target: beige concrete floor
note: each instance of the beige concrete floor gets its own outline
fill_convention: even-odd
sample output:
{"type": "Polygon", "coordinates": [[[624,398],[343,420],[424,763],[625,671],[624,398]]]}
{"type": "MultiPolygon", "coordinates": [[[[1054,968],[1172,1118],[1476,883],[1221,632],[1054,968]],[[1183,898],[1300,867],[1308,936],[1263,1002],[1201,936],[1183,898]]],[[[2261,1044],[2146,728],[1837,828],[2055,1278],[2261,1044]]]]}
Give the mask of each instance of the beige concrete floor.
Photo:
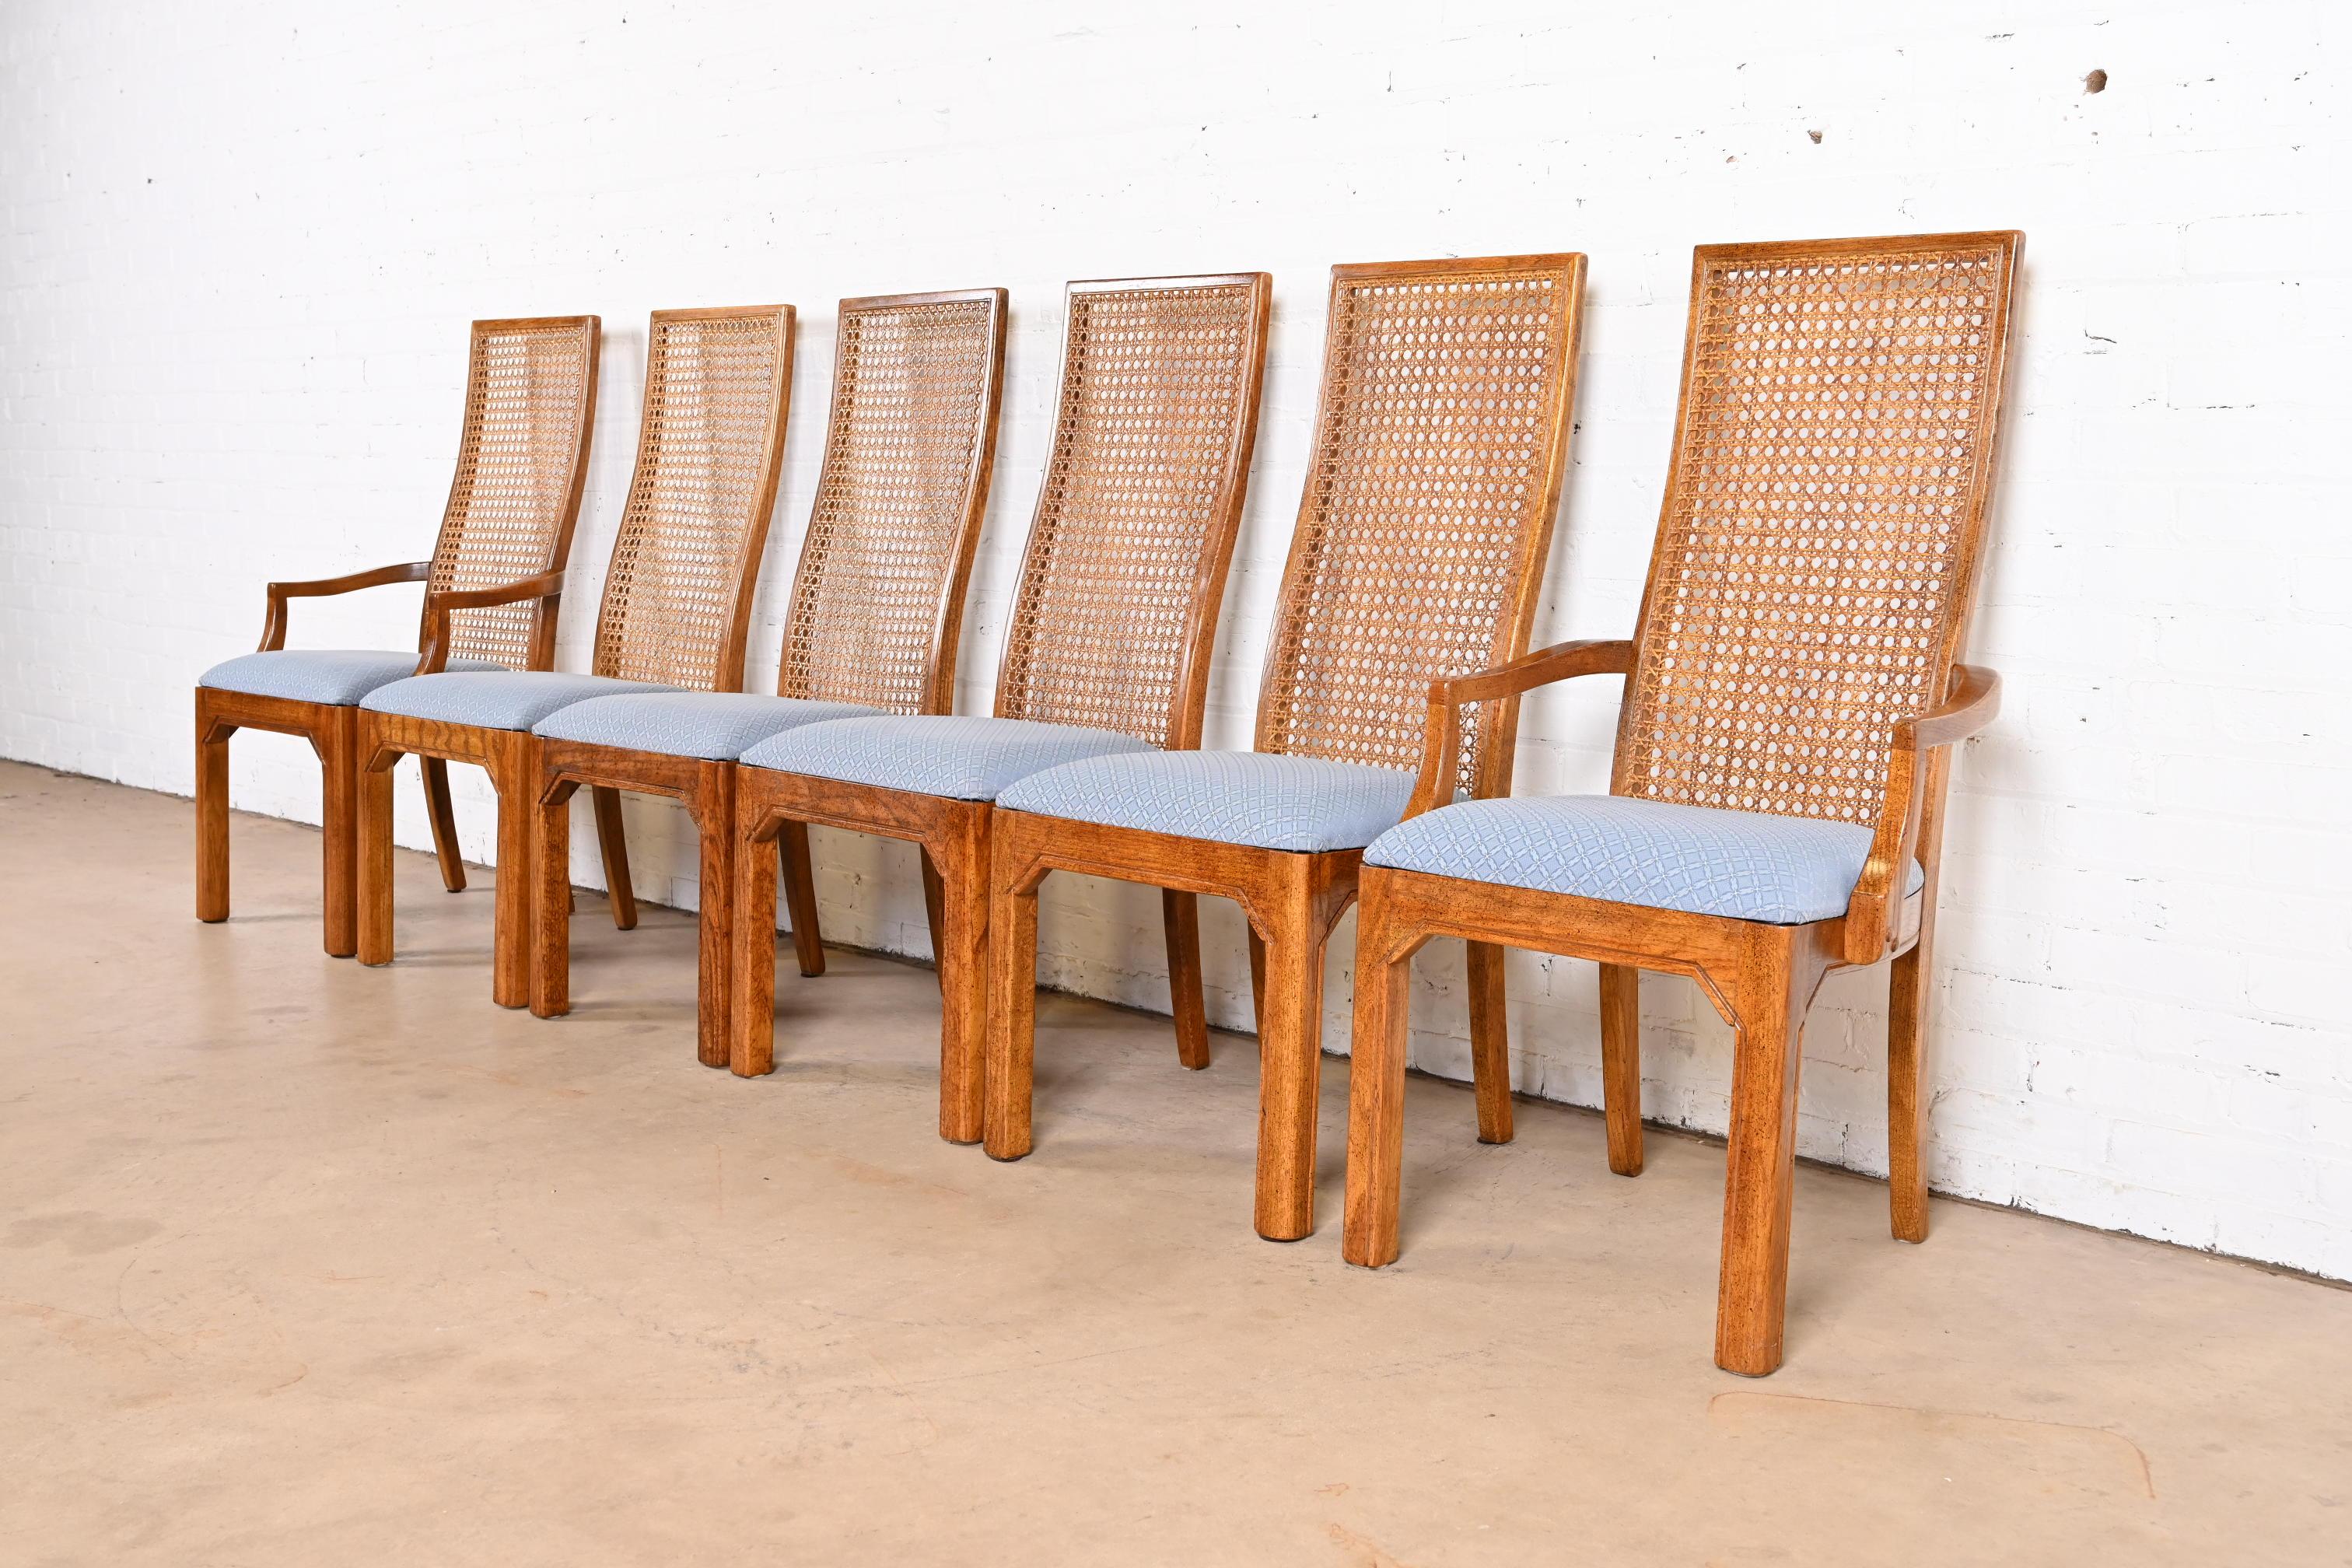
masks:
{"type": "Polygon", "coordinates": [[[1220,1035],[1210,1071],[1180,1070],[1166,1022],[1060,997],[1041,1007],[1037,1152],[1008,1166],[934,1136],[935,994],[927,971],[841,952],[823,980],[780,979],[780,1070],[742,1082],[694,1062],[692,924],[663,910],[625,936],[583,896],[571,1018],[546,1024],[488,1002],[488,890],[444,896],[425,857],[401,857],[402,959],[376,972],[319,952],[314,832],[238,816],[236,918],[221,927],[192,920],[187,802],[0,764],[0,1563],[2352,1563],[2352,1292],[2023,1215],[1940,1203],[1925,1247],[1887,1239],[1883,1186],[1824,1170],[1800,1174],[1787,1367],[1753,1383],[1709,1364],[1721,1152],[1700,1140],[1654,1133],[1643,1177],[1611,1177],[1596,1116],[1523,1103],[1515,1145],[1479,1147],[1466,1089],[1416,1079],[1409,1110],[1405,1258],[1374,1274],[1338,1258],[1346,1065],[1328,1064],[1320,1231],[1291,1247],[1257,1241],[1248,1226],[1255,1096],[1253,1042],[1220,1035]]]}

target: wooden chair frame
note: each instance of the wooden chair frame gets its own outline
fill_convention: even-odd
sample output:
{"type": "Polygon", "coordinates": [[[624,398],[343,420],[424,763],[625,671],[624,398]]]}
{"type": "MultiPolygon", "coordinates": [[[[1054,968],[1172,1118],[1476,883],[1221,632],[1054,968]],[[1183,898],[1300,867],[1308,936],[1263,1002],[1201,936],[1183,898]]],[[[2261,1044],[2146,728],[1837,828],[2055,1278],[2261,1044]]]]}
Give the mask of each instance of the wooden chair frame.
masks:
{"type": "MultiPolygon", "coordinates": [[[[774,908],[776,857],[759,848],[794,824],[824,825],[911,842],[919,847],[942,999],[940,1132],[950,1142],[977,1143],[983,1133],[982,1063],[987,1018],[989,871],[994,805],[758,769],[743,769],[737,784],[736,910],[752,912],[774,908]]],[[[1264,272],[1183,278],[1080,281],[1068,285],[1069,300],[1131,292],[1248,288],[1252,296],[1242,404],[1196,565],[1162,743],[1169,749],[1197,748],[1202,721],[1213,637],[1245,492],[1262,391],[1271,280],[1264,272]]],[[[768,1073],[773,1068],[775,943],[761,921],[738,919],[737,968],[733,985],[730,1065],[742,1077],[768,1073]]],[[[1024,580],[1039,572],[1055,474],[1067,457],[1075,431],[1060,425],[1033,521],[1024,580]]],[[[1195,911],[1189,901],[1168,905],[1170,953],[1189,953],[1197,968],[1198,937],[1195,911]]],[[[1077,344],[1073,310],[1066,311],[1061,408],[1069,406],[1077,344]]],[[[1000,671],[996,711],[1003,718],[1014,697],[1013,659],[1000,671]]]]}
{"type": "MultiPolygon", "coordinates": [[[[1627,764],[1635,745],[1633,689],[1667,633],[1655,617],[1695,407],[1702,316],[1710,268],[1791,267],[1864,257],[1990,252],[1996,297],[1986,316],[1976,439],[1925,709],[1887,725],[1885,784],[1867,860],[1846,910],[1837,918],[1784,926],[1675,911],[1374,867],[1363,870],[1358,940],[1344,1255],[1350,1263],[1378,1267],[1397,1257],[1410,959],[1431,937],[1448,936],[1592,960],[1600,963],[1604,1102],[1610,1168],[1629,1176],[1642,1170],[1638,976],[1643,968],[1690,976],[1736,1034],[1716,1347],[1717,1364],[1748,1376],[1772,1373],[1782,1358],[1801,1026],[1824,974],[1892,957],[1889,1100],[1893,1234],[1907,1242],[1924,1240],[1927,1223],[1922,1160],[1924,1028],[1951,745],[1985,728],[1999,710],[1999,680],[1990,671],[1954,662],[1964,641],[2000,431],[2011,299],[2021,235],[1998,233],[1702,247],[1696,252],[1675,452],[1640,624],[1632,641],[1573,641],[1432,689],[1424,766],[1408,817],[1439,806],[1465,706],[1507,700],[1558,680],[1601,673],[1629,677],[1612,794],[1638,794],[1627,764]],[[1922,889],[1905,895],[1907,868],[1916,858],[1926,873],[1922,889]]],[[[1480,1105],[1508,1093],[1503,1054],[1473,1053],[1480,1105]]]]}
{"type": "MultiPolygon", "coordinates": [[[[536,1016],[554,1017],[570,1010],[569,800],[583,784],[665,796],[678,801],[697,826],[701,876],[698,918],[698,1057],[706,1066],[728,1067],[734,922],[737,764],[550,738],[541,742],[540,819],[534,851],[539,879],[530,1006],[536,1016]]],[[[943,574],[933,590],[929,647],[918,711],[941,714],[950,710],[966,592],[992,476],[1002,389],[1007,292],[1001,288],[844,299],[838,310],[845,328],[836,340],[833,430],[828,433],[826,471],[855,460],[844,416],[851,320],[941,306],[983,305],[987,310],[979,398],[979,428],[943,574]]],[[[806,826],[788,822],[775,837],[802,974],[821,975],[824,964],[806,826]]],[[[795,604],[807,603],[823,566],[814,529],[805,541],[795,604]]],[[[779,672],[779,696],[796,697],[794,661],[787,657],[779,672]]],[[[839,646],[825,651],[837,659],[872,651],[839,646]]],[[[820,478],[818,507],[831,486],[820,478]]]]}
{"type": "MultiPolygon", "coordinates": [[[[994,968],[987,1058],[986,1152],[1002,1161],[1031,1152],[1038,891],[1050,872],[1074,871],[1160,888],[1170,935],[1170,981],[1181,1064],[1205,1068],[1209,1055],[1194,910],[1202,893],[1235,900],[1247,918],[1254,1000],[1260,1035],[1261,1088],[1254,1209],[1256,1232],[1266,1239],[1293,1240],[1312,1234],[1325,951],[1331,932],[1356,896],[1361,848],[1309,853],[1262,848],[1011,810],[998,816],[990,911],[994,968]]],[[[1318,486],[1338,447],[1345,365],[1339,335],[1348,290],[1515,275],[1555,278],[1564,301],[1549,330],[1550,403],[1540,412],[1541,456],[1532,502],[1520,510],[1515,554],[1502,570],[1501,612],[1483,632],[1475,658],[1487,662],[1517,655],[1527,646],[1563,481],[1580,345],[1585,257],[1570,254],[1342,266],[1332,269],[1331,329],[1318,404],[1317,458],[1302,499],[1285,576],[1284,617],[1306,614],[1315,570],[1318,486]]],[[[1255,742],[1259,752],[1288,751],[1278,715],[1309,693],[1278,632],[1268,648],[1255,742]]],[[[1502,1068],[1505,1047],[1500,949],[1472,944],[1472,1037],[1502,1068]]],[[[1475,771],[1481,794],[1508,793],[1516,707],[1507,704],[1484,739],[1475,771]]],[[[1480,1094],[1481,1136],[1505,1142],[1511,1134],[1507,1070],[1481,1075],[1506,1089],[1480,1094]]]]}
{"type": "MultiPolygon", "coordinates": [[[[322,770],[323,942],[330,956],[350,957],[356,948],[357,708],[198,686],[194,693],[197,917],[205,922],[225,921],[230,914],[228,742],[239,728],[294,734],[310,742],[322,770]]],[[[338,595],[383,585],[433,582],[437,568],[445,577],[466,558],[467,479],[483,438],[488,344],[496,338],[530,332],[575,331],[581,335],[581,391],[571,435],[570,482],[538,565],[560,574],[566,562],[583,491],[592,437],[601,336],[601,321],[590,316],[476,321],[469,330],[468,395],[460,437],[460,456],[434,557],[324,579],[270,583],[267,585],[265,624],[257,652],[276,652],[285,647],[290,599],[338,595]]],[[[440,872],[447,891],[459,892],[467,886],[445,763],[425,759],[423,781],[440,872]]],[[[524,668],[546,669],[552,662],[554,622],[543,610],[532,624],[524,668]]],[[[420,658],[429,634],[430,617],[420,615],[420,658]]]]}
{"type": "MultiPolygon", "coordinates": [[[[530,732],[455,723],[362,709],[357,715],[358,921],[357,956],[363,964],[384,965],[394,956],[390,770],[402,755],[473,763],[488,773],[498,801],[497,848],[499,874],[494,889],[492,994],[499,1005],[522,1008],[530,1000],[536,881],[534,842],[541,820],[541,742],[530,732]]],[[[650,316],[649,352],[666,324],[774,317],[782,341],[772,374],[771,406],[749,521],[736,552],[730,592],[721,608],[712,689],[740,689],[752,597],[778,485],[791,386],[795,318],[790,305],[658,310],[650,316]]],[[[427,651],[419,674],[436,673],[446,666],[453,611],[537,600],[542,624],[551,626],[559,607],[565,574],[551,573],[498,589],[435,594],[426,600],[427,651]]],[[[625,931],[636,923],[616,790],[599,784],[593,797],[615,923],[625,931]]],[[[660,415],[648,384],[628,508],[635,514],[652,482],[660,415]]],[[[604,632],[624,601],[617,574],[608,575],[600,625],[598,664],[606,663],[604,632]]],[[[615,561],[631,539],[625,521],[614,550],[615,561]]]]}

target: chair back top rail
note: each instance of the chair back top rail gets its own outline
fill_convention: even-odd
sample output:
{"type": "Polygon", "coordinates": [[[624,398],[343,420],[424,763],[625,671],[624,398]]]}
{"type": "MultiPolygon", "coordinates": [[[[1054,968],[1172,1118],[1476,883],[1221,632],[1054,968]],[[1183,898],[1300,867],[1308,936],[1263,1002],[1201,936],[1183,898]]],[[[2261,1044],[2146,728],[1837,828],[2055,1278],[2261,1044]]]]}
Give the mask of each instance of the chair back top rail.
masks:
{"type": "Polygon", "coordinates": [[[1969,616],[1993,473],[2020,233],[1996,232],[1701,247],[1695,252],[1685,355],[1673,455],[1617,738],[1612,792],[1661,801],[1866,824],[1880,818],[1895,722],[1942,702],[1969,616]]]}
{"type": "MultiPolygon", "coordinates": [[[[428,573],[428,600],[431,594],[491,588],[565,567],[584,485],[597,387],[602,324],[595,315],[475,321],[471,325],[467,390],[457,462],[428,573]]],[[[551,607],[537,600],[457,612],[451,616],[452,652],[515,668],[544,670],[552,665],[555,624],[551,607]]]]}
{"type": "Polygon", "coordinates": [[[592,666],[593,674],[719,692],[740,689],[751,597],[776,495],[787,415],[795,321],[792,306],[774,305],[654,311],[648,331],[646,388],[635,469],[604,584],[592,666]]]}
{"type": "MultiPolygon", "coordinates": [[[[1421,761],[1430,681],[1471,673],[1515,658],[1526,648],[1563,481],[1580,337],[1585,257],[1573,253],[1347,266],[1333,268],[1324,365],[1311,458],[1264,674],[1256,729],[1257,749],[1411,769],[1421,761]]],[[[1466,717],[1459,784],[1488,794],[1507,791],[1514,710],[1507,701],[1466,717]]]]}
{"type": "Polygon", "coordinates": [[[1003,288],[846,299],[840,302],[827,441],[788,616],[777,690],[784,697],[867,705],[901,713],[950,711],[964,600],[992,475],[1002,386],[1007,296],[1003,288]]]}
{"type": "Polygon", "coordinates": [[[1262,387],[1271,278],[1255,272],[1197,277],[1072,282],[1068,287],[1063,366],[1052,445],[1024,558],[996,693],[996,715],[1114,730],[1174,749],[1198,745],[1214,631],[1247,481],[1262,387]]]}

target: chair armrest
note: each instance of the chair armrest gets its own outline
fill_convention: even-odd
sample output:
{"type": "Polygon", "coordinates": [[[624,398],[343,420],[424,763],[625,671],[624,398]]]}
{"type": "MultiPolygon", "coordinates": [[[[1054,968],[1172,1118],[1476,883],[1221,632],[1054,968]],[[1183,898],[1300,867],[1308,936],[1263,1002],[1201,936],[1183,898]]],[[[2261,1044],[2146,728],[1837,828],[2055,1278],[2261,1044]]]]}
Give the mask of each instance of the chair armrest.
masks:
{"type": "Polygon", "coordinates": [[[1463,705],[1516,696],[1540,686],[1589,674],[1630,674],[1635,649],[1628,640],[1580,640],[1554,645],[1487,670],[1432,683],[1422,769],[1403,817],[1411,819],[1452,798],[1460,747],[1460,710],[1463,705]]]}
{"type": "Polygon", "coordinates": [[[1948,699],[1936,709],[1898,721],[1895,728],[1885,798],[1869,854],[1845,916],[1845,957],[1848,963],[1866,964],[1885,956],[1893,938],[1892,910],[1901,900],[1922,827],[1930,752],[1969,738],[1989,726],[2000,709],[2000,681],[1996,672],[1980,666],[1956,665],[1948,699]]]}
{"type": "Polygon", "coordinates": [[[287,601],[292,597],[331,596],[381,585],[428,580],[430,562],[414,562],[376,568],[328,579],[269,583],[266,587],[267,604],[264,630],[257,652],[278,651],[284,647],[288,620],[287,601]]]}
{"type": "Polygon", "coordinates": [[[415,673],[422,675],[444,671],[449,656],[450,616],[453,611],[488,607],[533,600],[560,601],[565,574],[558,570],[487,588],[444,591],[428,595],[425,608],[425,643],[415,673]]]}

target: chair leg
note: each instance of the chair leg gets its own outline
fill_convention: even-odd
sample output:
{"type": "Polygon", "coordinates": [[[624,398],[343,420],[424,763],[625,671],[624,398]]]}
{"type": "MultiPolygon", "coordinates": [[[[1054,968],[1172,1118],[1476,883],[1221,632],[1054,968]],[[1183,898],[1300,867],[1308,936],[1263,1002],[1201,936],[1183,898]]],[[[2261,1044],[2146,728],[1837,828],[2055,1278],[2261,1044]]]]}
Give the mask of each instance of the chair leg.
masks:
{"type": "Polygon", "coordinates": [[[824,973],[825,964],[814,879],[813,862],[807,824],[793,822],[784,824],[778,837],[778,849],[798,967],[803,977],[816,977],[824,973]]]}
{"type": "Polygon", "coordinates": [[[1799,973],[1789,928],[1775,928],[1752,939],[1735,994],[1739,1024],[1735,1047],[1716,1342],[1716,1363],[1727,1371],[1759,1377],[1777,1370],[1782,1360],[1802,1022],[1819,975],[1799,973]]]}
{"type": "Polygon", "coordinates": [[[1370,1267],[1384,1266],[1398,1257],[1402,1118],[1410,997],[1411,949],[1394,957],[1399,934],[1391,918],[1384,878],[1369,868],[1363,878],[1359,909],[1354,1020],[1349,1065],[1349,1120],[1342,1252],[1347,1262],[1370,1267]]]}
{"type": "Polygon", "coordinates": [[[947,1142],[970,1144],[982,1141],[986,1119],[985,1091],[989,1016],[990,838],[988,812],[976,810],[964,814],[955,826],[952,842],[937,847],[925,864],[939,867],[942,944],[936,950],[942,1000],[940,1134],[947,1142]]]}
{"type": "Polygon", "coordinates": [[[1474,1080],[1480,1142],[1496,1144],[1510,1142],[1514,1134],[1508,1051],[1504,949],[1493,943],[1467,942],[1468,1005],[1474,1080]]]}
{"type": "Polygon", "coordinates": [[[397,757],[373,758],[366,754],[372,749],[363,721],[359,746],[356,804],[357,872],[356,877],[356,956],[361,963],[375,967],[390,963],[394,953],[394,923],[392,768],[397,757]]]}
{"type": "Polygon", "coordinates": [[[1033,1100],[1038,904],[1036,887],[1020,888],[1006,873],[1003,845],[999,844],[991,879],[989,943],[992,975],[985,1074],[985,1151],[992,1159],[1012,1161],[1027,1155],[1033,1148],[1032,1109],[1033,1100]]]}
{"type": "Polygon", "coordinates": [[[729,986],[729,1067],[738,1077],[761,1076],[773,1069],[776,944],[774,925],[781,854],[759,838],[739,837],[733,857],[734,951],[729,986]]]}
{"type": "Polygon", "coordinates": [[[1641,1114],[1639,969],[1632,965],[1603,963],[1600,966],[1601,1025],[1604,1107],[1610,1169],[1624,1176],[1639,1175],[1643,1166],[1643,1135],[1641,1114]]]}
{"type": "Polygon", "coordinates": [[[1253,925],[1247,932],[1247,946],[1253,996],[1253,1017],[1262,1031],[1265,1014],[1265,950],[1264,940],[1253,925]]]}
{"type": "Polygon", "coordinates": [[[1318,1097],[1324,935],[1303,879],[1267,902],[1265,1008],[1260,1018],[1261,1092],[1255,1219],[1258,1235],[1269,1240],[1299,1240],[1313,1232],[1315,1158],[1318,1097]]]}
{"type": "Polygon", "coordinates": [[[494,889],[492,1000],[501,1007],[519,1008],[529,1004],[532,910],[535,903],[532,846],[536,834],[536,801],[541,773],[538,738],[525,731],[500,733],[493,739],[489,773],[497,797],[497,876],[494,889]]]}
{"type": "Polygon", "coordinates": [[[1171,1000],[1181,1065],[1194,1071],[1208,1068],[1211,1059],[1205,1015],[1204,987],[1202,969],[1197,895],[1162,889],[1161,897],[1171,1000]]]}
{"type": "Polygon", "coordinates": [[[1889,1150],[1892,1234],[1899,1240],[1922,1243],[1928,1235],[1927,1187],[1924,1158],[1924,1139],[1928,1109],[1926,1082],[1927,1020],[1929,1005],[1931,930],[1923,930],[1917,944],[1892,963],[1888,1032],[1889,1150]]]}
{"type": "Polygon", "coordinates": [[[357,777],[357,709],[346,706],[330,708],[312,742],[320,761],[322,776],[323,937],[324,950],[331,956],[351,957],[356,949],[357,777]]]}
{"type": "Polygon", "coordinates": [[[552,798],[542,798],[528,805],[536,819],[531,846],[531,921],[530,1012],[541,1019],[563,1016],[569,1012],[569,969],[572,907],[570,873],[571,802],[577,786],[566,781],[552,798]]]}
{"type": "Polygon", "coordinates": [[[228,821],[228,742],[235,727],[214,722],[206,711],[204,691],[199,688],[196,708],[195,787],[196,824],[196,915],[200,921],[215,923],[227,920],[230,910],[230,870],[228,821]]]}
{"type": "MultiPolygon", "coordinates": [[[[735,918],[737,831],[735,803],[737,770],[732,763],[707,762],[698,770],[693,814],[698,827],[699,854],[698,1020],[698,1058],[706,1067],[725,1068],[731,1064],[731,985],[735,918]]],[[[772,933],[772,912],[767,921],[772,933]]]]}
{"type": "Polygon", "coordinates": [[[463,892],[467,883],[458,845],[446,762],[441,758],[420,758],[421,767],[430,824],[439,868],[446,890],[452,893],[463,892]]]}
{"type": "Polygon", "coordinates": [[[944,979],[938,970],[945,944],[942,877],[928,848],[919,848],[919,861],[925,904],[928,931],[934,957],[935,984],[940,985],[944,996],[944,979]]]}
{"type": "Polygon", "coordinates": [[[594,816],[613,918],[617,930],[631,931],[637,925],[637,910],[633,889],[619,790],[606,786],[592,786],[594,816]]]}

